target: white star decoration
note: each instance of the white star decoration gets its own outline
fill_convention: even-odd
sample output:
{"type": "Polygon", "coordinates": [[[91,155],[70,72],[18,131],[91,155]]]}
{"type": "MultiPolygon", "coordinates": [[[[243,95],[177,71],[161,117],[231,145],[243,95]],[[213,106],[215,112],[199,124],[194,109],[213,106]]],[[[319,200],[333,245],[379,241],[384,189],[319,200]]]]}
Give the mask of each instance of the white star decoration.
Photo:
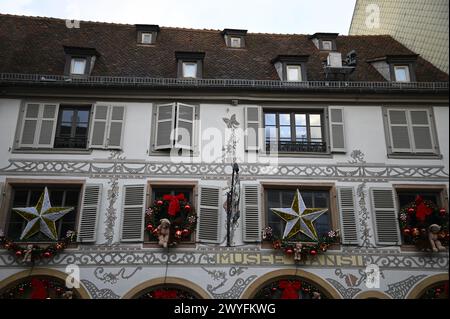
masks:
{"type": "Polygon", "coordinates": [[[66,214],[73,210],[73,207],[51,207],[51,205],[47,188],[45,188],[35,207],[19,208],[13,208],[13,210],[27,220],[28,222],[21,235],[20,240],[30,237],[40,231],[48,237],[54,240],[58,240],[55,222],[66,214]]]}
{"type": "Polygon", "coordinates": [[[275,208],[271,209],[274,213],[287,222],[284,233],[282,238],[290,238],[300,232],[315,241],[318,241],[318,237],[317,232],[313,224],[315,220],[328,211],[328,209],[318,208],[307,208],[300,193],[298,189],[297,189],[291,208],[275,208]]]}

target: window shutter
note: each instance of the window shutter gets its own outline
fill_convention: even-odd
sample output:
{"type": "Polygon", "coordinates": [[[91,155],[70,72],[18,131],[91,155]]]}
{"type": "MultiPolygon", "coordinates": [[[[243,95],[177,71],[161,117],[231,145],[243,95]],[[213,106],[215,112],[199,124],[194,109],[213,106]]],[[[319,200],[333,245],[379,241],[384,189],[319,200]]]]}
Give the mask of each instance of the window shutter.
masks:
{"type": "Polygon", "coordinates": [[[392,152],[412,152],[411,141],[409,134],[408,123],[408,118],[406,110],[389,109],[388,112],[388,118],[390,130],[390,136],[391,142],[392,152]]]}
{"type": "Polygon", "coordinates": [[[344,117],[344,109],[341,107],[330,107],[329,110],[330,139],[331,151],[334,152],[346,152],[345,143],[344,117]]]}
{"type": "Polygon", "coordinates": [[[338,187],[338,192],[339,212],[341,225],[342,241],[343,244],[358,244],[357,222],[356,215],[354,199],[354,191],[353,187],[338,187]]]}
{"type": "Polygon", "coordinates": [[[259,193],[259,189],[258,185],[243,185],[243,201],[244,205],[243,210],[243,218],[244,222],[243,227],[243,238],[244,242],[260,242],[261,240],[260,210],[259,193]]]}
{"type": "Polygon", "coordinates": [[[92,128],[90,138],[90,148],[105,148],[106,142],[107,125],[108,121],[109,106],[105,105],[101,105],[97,104],[99,105],[95,105],[93,118],[92,123],[92,128]]]}
{"type": "Polygon", "coordinates": [[[4,192],[4,183],[0,182],[0,208],[1,210],[4,194],[3,194],[4,192]]]}
{"type": "Polygon", "coordinates": [[[374,217],[374,225],[377,244],[382,245],[396,245],[400,244],[400,236],[397,219],[397,214],[396,210],[393,190],[390,188],[373,188],[371,192],[372,212],[374,217]]]}
{"type": "Polygon", "coordinates": [[[221,215],[221,209],[220,205],[221,199],[221,189],[216,187],[200,187],[199,223],[198,234],[198,241],[202,242],[215,243],[219,243],[221,215]]]}
{"type": "Polygon", "coordinates": [[[258,106],[245,106],[245,131],[246,129],[245,138],[245,150],[249,151],[252,150],[258,151],[260,148],[261,142],[260,144],[261,135],[259,131],[261,120],[261,108],[258,106]]]}
{"type": "Polygon", "coordinates": [[[122,222],[121,235],[121,242],[136,242],[143,241],[143,234],[145,205],[145,185],[125,185],[123,194],[124,194],[122,222]]]}
{"type": "Polygon", "coordinates": [[[194,129],[193,131],[194,126],[195,112],[195,106],[181,103],[177,103],[176,123],[175,144],[175,148],[181,148],[191,150],[193,149],[194,129]]]}
{"type": "Polygon", "coordinates": [[[37,144],[38,147],[52,148],[53,146],[56,128],[57,122],[58,109],[58,105],[54,104],[42,104],[41,107],[41,112],[40,119],[38,123],[39,132],[37,144]]]}
{"type": "Polygon", "coordinates": [[[31,103],[25,105],[23,112],[24,112],[22,124],[22,130],[20,140],[20,147],[34,147],[35,143],[35,138],[38,126],[38,121],[40,110],[40,105],[38,104],[31,103]]]}
{"type": "Polygon", "coordinates": [[[173,144],[173,139],[172,132],[174,128],[175,114],[175,110],[176,104],[172,103],[170,104],[164,104],[156,106],[156,117],[155,138],[154,149],[156,150],[172,148],[173,144]]]}
{"type": "Polygon", "coordinates": [[[86,185],[84,189],[79,225],[78,230],[78,236],[79,242],[85,243],[86,242],[95,242],[97,235],[97,229],[100,210],[101,202],[102,189],[102,185],[101,184],[97,185],[86,185]]]}
{"type": "Polygon", "coordinates": [[[125,115],[125,106],[111,106],[111,114],[109,124],[108,141],[107,145],[108,149],[121,149],[122,146],[123,130],[125,115]]]}
{"type": "Polygon", "coordinates": [[[414,143],[414,151],[419,152],[435,152],[434,147],[430,122],[430,115],[428,110],[412,110],[409,111],[411,122],[411,126],[414,143]]]}

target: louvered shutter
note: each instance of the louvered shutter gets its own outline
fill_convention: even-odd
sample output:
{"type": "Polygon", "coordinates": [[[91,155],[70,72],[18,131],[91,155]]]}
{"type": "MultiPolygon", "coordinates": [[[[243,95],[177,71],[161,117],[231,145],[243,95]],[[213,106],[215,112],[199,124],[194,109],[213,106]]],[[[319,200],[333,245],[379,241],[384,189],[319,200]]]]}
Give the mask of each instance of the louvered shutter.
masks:
{"type": "Polygon", "coordinates": [[[124,194],[122,218],[121,237],[121,242],[136,242],[143,241],[143,235],[145,204],[145,185],[125,185],[123,194],[124,194]]]}
{"type": "Polygon", "coordinates": [[[354,197],[354,191],[353,187],[338,187],[338,193],[339,211],[341,227],[342,243],[345,244],[358,244],[357,221],[355,208],[354,197]]]}
{"type": "Polygon", "coordinates": [[[103,105],[97,104],[99,105],[95,105],[93,118],[92,123],[92,128],[90,136],[90,148],[104,148],[106,145],[106,140],[107,128],[109,113],[109,105],[103,105]]]}
{"type": "Polygon", "coordinates": [[[83,243],[88,242],[95,242],[97,237],[97,229],[100,210],[101,205],[102,187],[101,183],[98,185],[85,185],[81,209],[78,231],[78,240],[83,243]]]}
{"type": "Polygon", "coordinates": [[[124,124],[125,114],[125,106],[111,106],[111,113],[109,123],[107,149],[121,149],[122,145],[123,128],[124,124]]]}
{"type": "Polygon", "coordinates": [[[396,206],[395,203],[393,190],[390,188],[375,188],[371,190],[371,197],[373,218],[377,244],[382,245],[396,245],[400,244],[400,236],[397,218],[396,206]]]}
{"type": "Polygon", "coordinates": [[[172,132],[174,128],[175,114],[175,110],[176,104],[173,103],[169,104],[156,105],[156,120],[154,150],[167,149],[172,148],[173,144],[173,136],[172,132]]]}
{"type": "Polygon", "coordinates": [[[346,152],[345,143],[344,117],[344,109],[341,107],[329,107],[329,115],[330,137],[331,152],[346,152]]]}
{"type": "Polygon", "coordinates": [[[3,195],[4,191],[4,183],[0,182],[0,209],[1,209],[3,201],[4,193],[3,195]]]}
{"type": "Polygon", "coordinates": [[[406,110],[390,109],[388,111],[388,119],[389,123],[392,152],[412,152],[411,139],[409,134],[408,121],[408,115],[406,110]]]}
{"type": "Polygon", "coordinates": [[[243,223],[243,238],[244,242],[260,242],[261,240],[260,207],[259,194],[259,190],[258,185],[243,185],[243,223]]]}
{"type": "Polygon", "coordinates": [[[195,110],[195,106],[181,103],[177,103],[176,121],[175,148],[181,148],[191,150],[193,149],[194,129],[195,110]]]}
{"type": "Polygon", "coordinates": [[[430,115],[428,110],[409,110],[410,117],[412,134],[414,142],[414,152],[434,152],[434,146],[430,121],[430,115]]]}
{"type": "Polygon", "coordinates": [[[39,115],[40,111],[40,104],[30,103],[25,105],[23,112],[22,130],[20,140],[20,147],[33,147],[35,144],[35,137],[37,136],[38,122],[39,115]]]}
{"type": "Polygon", "coordinates": [[[220,230],[221,214],[222,210],[220,206],[221,200],[221,189],[216,187],[208,187],[200,187],[200,197],[198,229],[198,241],[202,242],[213,243],[219,243],[220,239],[220,230]]]}
{"type": "Polygon", "coordinates": [[[42,104],[41,107],[41,114],[38,126],[39,132],[37,143],[37,147],[48,148],[52,148],[53,146],[56,128],[57,122],[58,109],[58,105],[54,104],[42,104]]]}
{"type": "Polygon", "coordinates": [[[245,106],[245,128],[246,132],[245,137],[245,150],[249,151],[250,150],[254,150],[258,151],[260,148],[260,140],[261,138],[259,130],[261,121],[261,108],[258,106],[245,106]]]}

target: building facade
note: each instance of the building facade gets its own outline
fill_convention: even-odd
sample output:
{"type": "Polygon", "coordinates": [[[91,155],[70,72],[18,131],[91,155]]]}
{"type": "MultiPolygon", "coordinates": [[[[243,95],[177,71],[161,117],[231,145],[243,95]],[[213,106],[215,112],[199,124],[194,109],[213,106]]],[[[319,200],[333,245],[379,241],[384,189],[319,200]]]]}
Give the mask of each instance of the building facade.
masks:
{"type": "Polygon", "coordinates": [[[393,37],[411,50],[419,54],[434,65],[448,74],[449,70],[449,51],[448,47],[449,39],[449,2],[444,0],[432,1],[406,0],[399,1],[379,0],[374,1],[364,0],[357,0],[349,32],[350,35],[376,35],[387,34],[393,37]]]}
{"type": "Polygon", "coordinates": [[[0,183],[1,187],[0,222],[2,237],[0,252],[0,298],[41,297],[110,298],[206,298],[227,299],[250,298],[416,298],[448,296],[448,174],[449,170],[448,121],[448,76],[389,36],[340,36],[331,32],[308,35],[251,34],[244,30],[199,30],[159,27],[155,25],[126,25],[0,15],[0,183]],[[160,217],[167,217],[171,223],[168,234],[162,231],[160,217]],[[431,223],[441,226],[435,237],[429,229],[431,223]],[[67,231],[77,232],[76,241],[68,241],[67,231]],[[433,251],[430,240],[444,244],[433,251]],[[67,278],[75,287],[72,291],[63,283],[67,278]]]}

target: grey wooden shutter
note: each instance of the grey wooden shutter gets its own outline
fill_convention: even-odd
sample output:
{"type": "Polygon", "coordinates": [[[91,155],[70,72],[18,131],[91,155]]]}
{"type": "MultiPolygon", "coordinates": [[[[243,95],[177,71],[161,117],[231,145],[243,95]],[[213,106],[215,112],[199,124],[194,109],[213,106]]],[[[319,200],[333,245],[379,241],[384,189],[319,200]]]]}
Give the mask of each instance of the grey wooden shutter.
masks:
{"type": "Polygon", "coordinates": [[[198,241],[202,242],[215,243],[219,243],[220,239],[220,230],[221,214],[222,210],[220,206],[221,198],[221,189],[217,187],[200,187],[200,201],[199,210],[198,233],[198,241]]]}
{"type": "Polygon", "coordinates": [[[3,195],[4,191],[4,183],[0,182],[0,209],[1,209],[3,201],[4,193],[3,195]]]}
{"type": "Polygon", "coordinates": [[[175,111],[176,103],[171,103],[169,104],[156,105],[156,120],[154,150],[173,148],[173,136],[172,132],[174,128],[175,115],[175,111]]]}
{"type": "Polygon", "coordinates": [[[123,134],[125,114],[125,106],[111,106],[110,116],[108,126],[109,127],[108,131],[108,135],[107,148],[110,149],[121,149],[122,145],[123,134]]]}
{"type": "Polygon", "coordinates": [[[194,129],[195,110],[195,106],[182,103],[177,103],[176,121],[175,140],[175,148],[181,148],[191,150],[193,149],[194,129]]]}
{"type": "Polygon", "coordinates": [[[78,231],[78,240],[83,243],[86,242],[95,242],[97,238],[97,229],[100,210],[102,191],[102,184],[94,185],[95,184],[90,185],[85,185],[82,202],[80,216],[78,231]]]}
{"type": "Polygon", "coordinates": [[[56,128],[57,123],[58,109],[58,105],[54,104],[42,104],[41,107],[41,112],[40,119],[38,123],[39,133],[37,143],[37,147],[48,148],[52,148],[53,146],[56,128]]]}
{"type": "Polygon", "coordinates": [[[259,129],[261,125],[261,108],[258,106],[245,106],[245,131],[246,129],[245,138],[245,150],[249,151],[250,150],[254,150],[258,151],[261,145],[260,141],[261,137],[260,134],[259,129]]]}
{"type": "Polygon", "coordinates": [[[261,242],[261,226],[259,193],[259,189],[258,185],[245,185],[244,183],[243,188],[243,238],[244,242],[261,242]]]}
{"type": "Polygon", "coordinates": [[[397,214],[393,190],[392,188],[372,188],[370,194],[371,192],[372,211],[377,244],[382,245],[396,245],[400,244],[400,236],[397,218],[397,214]]]}
{"type": "Polygon", "coordinates": [[[340,218],[341,228],[342,244],[358,244],[357,221],[355,208],[354,197],[354,191],[353,187],[339,187],[337,190],[339,206],[339,212],[340,218]]]}
{"type": "Polygon", "coordinates": [[[428,110],[411,110],[409,111],[411,123],[411,134],[413,137],[414,143],[413,147],[415,152],[435,152],[432,134],[430,115],[428,110]]]}
{"type": "Polygon", "coordinates": [[[39,115],[40,111],[40,104],[33,103],[29,103],[24,106],[23,112],[23,116],[22,127],[19,145],[21,147],[35,147],[35,137],[37,136],[38,122],[39,115]]]}
{"type": "Polygon", "coordinates": [[[346,152],[345,143],[344,117],[344,109],[341,107],[329,107],[329,116],[330,138],[330,144],[332,152],[346,152]]]}
{"type": "Polygon", "coordinates": [[[107,128],[109,112],[109,105],[101,105],[99,104],[94,106],[94,113],[92,123],[92,127],[90,137],[90,148],[105,148],[106,144],[106,140],[107,128]]]}
{"type": "Polygon", "coordinates": [[[122,221],[121,234],[121,242],[134,242],[143,241],[144,216],[145,208],[145,185],[125,185],[123,193],[124,198],[123,203],[122,221]]]}
{"type": "Polygon", "coordinates": [[[408,125],[408,115],[406,110],[394,109],[388,109],[388,115],[389,127],[392,152],[411,152],[412,148],[408,125]]]}

